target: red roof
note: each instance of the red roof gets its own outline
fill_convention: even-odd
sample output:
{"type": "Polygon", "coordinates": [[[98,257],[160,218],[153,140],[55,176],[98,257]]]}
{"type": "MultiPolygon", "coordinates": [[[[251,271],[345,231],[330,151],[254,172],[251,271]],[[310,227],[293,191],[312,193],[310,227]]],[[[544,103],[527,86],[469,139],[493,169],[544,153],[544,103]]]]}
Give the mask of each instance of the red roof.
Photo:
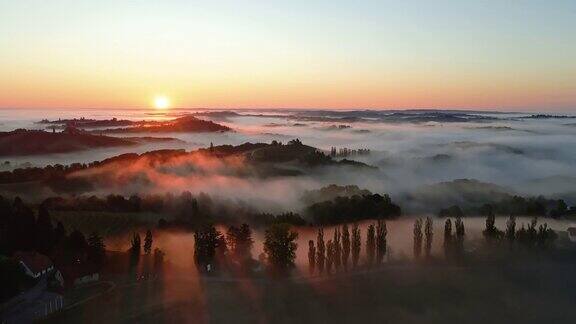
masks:
{"type": "Polygon", "coordinates": [[[47,256],[34,252],[16,252],[14,256],[17,260],[25,264],[34,274],[39,273],[53,266],[52,262],[47,256]]]}

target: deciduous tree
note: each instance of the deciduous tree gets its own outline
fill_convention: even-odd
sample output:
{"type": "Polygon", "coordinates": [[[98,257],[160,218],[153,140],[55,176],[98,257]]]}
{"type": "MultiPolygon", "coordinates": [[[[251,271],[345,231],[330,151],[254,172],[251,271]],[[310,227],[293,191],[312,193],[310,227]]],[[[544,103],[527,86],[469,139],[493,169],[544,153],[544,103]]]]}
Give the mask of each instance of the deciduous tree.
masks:
{"type": "Polygon", "coordinates": [[[268,262],[272,269],[281,272],[285,272],[293,266],[296,255],[297,244],[296,241],[298,233],[291,230],[289,224],[272,224],[265,232],[264,252],[266,253],[268,262]]]}

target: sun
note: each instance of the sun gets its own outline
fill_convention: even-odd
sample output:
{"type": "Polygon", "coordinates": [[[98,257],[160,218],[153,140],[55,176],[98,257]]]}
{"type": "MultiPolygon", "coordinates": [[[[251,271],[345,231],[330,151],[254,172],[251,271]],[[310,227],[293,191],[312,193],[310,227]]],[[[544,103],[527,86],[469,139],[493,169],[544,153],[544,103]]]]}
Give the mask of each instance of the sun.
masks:
{"type": "Polygon", "coordinates": [[[168,97],[164,96],[158,96],[154,98],[154,107],[159,110],[164,110],[169,108],[170,106],[170,100],[168,97]]]}

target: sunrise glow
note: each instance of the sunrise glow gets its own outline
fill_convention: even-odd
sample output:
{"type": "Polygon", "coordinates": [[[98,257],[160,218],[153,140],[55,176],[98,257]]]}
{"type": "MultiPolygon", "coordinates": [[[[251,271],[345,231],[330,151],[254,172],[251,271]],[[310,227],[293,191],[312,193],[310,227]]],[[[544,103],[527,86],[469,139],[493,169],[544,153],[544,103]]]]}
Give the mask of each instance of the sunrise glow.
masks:
{"type": "Polygon", "coordinates": [[[193,108],[323,108],[355,109],[442,108],[571,111],[576,105],[576,37],[575,5],[573,1],[542,2],[528,1],[512,4],[495,0],[476,2],[401,2],[379,1],[359,4],[350,2],[321,3],[271,1],[264,5],[254,2],[214,2],[203,4],[201,10],[185,1],[137,2],[77,0],[52,2],[48,5],[32,5],[25,1],[5,1],[0,4],[0,42],[3,57],[0,61],[0,108],[119,108],[137,108],[150,107],[148,94],[160,87],[169,87],[172,95],[178,96],[178,106],[193,108]]]}
{"type": "Polygon", "coordinates": [[[154,108],[158,110],[164,110],[169,108],[170,106],[170,101],[168,97],[164,96],[156,96],[154,100],[154,108]]]}

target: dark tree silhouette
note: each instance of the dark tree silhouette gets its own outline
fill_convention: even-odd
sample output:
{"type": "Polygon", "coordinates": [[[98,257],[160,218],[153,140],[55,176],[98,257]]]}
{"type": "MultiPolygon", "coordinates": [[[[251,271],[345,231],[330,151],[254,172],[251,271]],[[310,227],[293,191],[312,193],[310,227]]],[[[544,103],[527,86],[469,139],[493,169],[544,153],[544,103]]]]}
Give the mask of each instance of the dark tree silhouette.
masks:
{"type": "Polygon", "coordinates": [[[251,250],[254,242],[252,236],[252,232],[248,224],[242,224],[240,227],[230,226],[226,234],[227,244],[230,250],[232,256],[239,262],[244,265],[252,258],[251,250]]]}
{"type": "Polygon", "coordinates": [[[352,230],[352,240],[351,244],[352,260],[352,264],[354,268],[356,268],[358,264],[361,250],[361,232],[359,228],[357,223],[354,223],[352,230]]]}
{"type": "Polygon", "coordinates": [[[537,245],[541,248],[546,248],[550,246],[557,238],[557,234],[544,223],[544,224],[540,225],[538,230],[537,239],[537,245]]]}
{"type": "Polygon", "coordinates": [[[515,216],[511,215],[507,221],[506,226],[505,236],[507,240],[510,244],[514,243],[516,236],[516,221],[515,216]]]}
{"type": "Polygon", "coordinates": [[[427,258],[429,258],[431,254],[432,245],[433,239],[433,222],[431,218],[427,216],[425,226],[425,254],[427,258]]]}
{"type": "Polygon", "coordinates": [[[487,208],[487,214],[485,223],[486,225],[485,229],[483,232],[484,237],[485,237],[487,242],[490,243],[494,242],[498,240],[502,237],[503,233],[495,227],[495,214],[492,210],[487,208]]]}
{"type": "Polygon", "coordinates": [[[308,216],[312,219],[315,224],[337,224],[366,219],[393,219],[401,216],[401,208],[397,205],[393,203],[388,195],[371,194],[373,195],[355,195],[351,197],[337,197],[334,199],[311,204],[306,210],[308,216]]]}
{"type": "Polygon", "coordinates": [[[195,247],[194,248],[194,256],[197,267],[202,271],[212,271],[216,254],[216,250],[221,243],[222,245],[223,238],[222,234],[212,225],[204,225],[204,226],[196,230],[194,236],[195,247]]]}
{"type": "Polygon", "coordinates": [[[273,224],[265,231],[264,252],[266,253],[268,262],[274,271],[281,272],[285,272],[294,266],[294,262],[296,255],[297,243],[295,242],[298,236],[297,232],[292,231],[289,224],[273,224]]]}
{"type": "Polygon", "coordinates": [[[366,253],[367,259],[366,261],[368,266],[373,266],[374,262],[376,246],[375,228],[373,224],[372,223],[371,225],[369,225],[367,230],[366,247],[366,253]]]}
{"type": "Polygon", "coordinates": [[[378,220],[376,228],[376,259],[377,264],[381,264],[383,261],[387,251],[387,228],[385,220],[378,220]]]}
{"type": "Polygon", "coordinates": [[[445,255],[447,258],[451,256],[452,252],[453,239],[452,228],[452,223],[451,219],[446,219],[445,223],[444,232],[444,249],[445,255]]]}
{"type": "Polygon", "coordinates": [[[341,244],[341,235],[340,231],[338,227],[337,226],[334,230],[333,242],[334,252],[334,266],[336,271],[338,271],[341,265],[341,249],[342,251],[341,244]]]}
{"type": "Polygon", "coordinates": [[[464,224],[461,218],[457,217],[455,220],[455,233],[454,248],[455,252],[458,256],[462,256],[464,251],[464,245],[465,229],[464,224]]]}
{"type": "Polygon", "coordinates": [[[308,245],[309,243],[308,255],[309,267],[309,271],[311,275],[314,274],[315,267],[316,263],[316,249],[313,240],[309,240],[308,245]]]}
{"type": "Polygon", "coordinates": [[[414,225],[413,232],[414,236],[413,238],[414,244],[413,248],[414,256],[416,259],[420,258],[421,253],[422,249],[422,242],[423,238],[422,227],[422,220],[419,218],[415,220],[414,225]]]}
{"type": "Polygon", "coordinates": [[[144,241],[144,247],[143,245],[144,251],[144,253],[148,255],[150,254],[152,250],[153,238],[151,230],[147,230],[144,241]]]}
{"type": "Polygon", "coordinates": [[[44,205],[40,205],[38,213],[38,216],[36,220],[36,250],[44,254],[49,254],[51,251],[55,243],[55,235],[51,217],[47,209],[44,205]]]}
{"type": "Polygon", "coordinates": [[[348,261],[350,256],[351,246],[350,235],[349,231],[348,226],[347,224],[344,224],[342,228],[342,264],[345,270],[347,270],[348,266],[348,261]]]}
{"type": "Polygon", "coordinates": [[[138,263],[140,258],[141,252],[141,238],[139,233],[135,232],[132,237],[130,250],[131,260],[131,267],[135,267],[138,263]]]}
{"type": "Polygon", "coordinates": [[[332,267],[334,262],[334,256],[335,252],[334,243],[331,241],[333,240],[328,240],[327,244],[326,245],[327,251],[326,266],[326,270],[327,274],[331,274],[332,267]]]}
{"type": "Polygon", "coordinates": [[[81,263],[86,260],[88,244],[85,237],[83,233],[77,230],[71,232],[69,236],[65,239],[64,246],[64,262],[67,264],[77,263],[81,263]]]}
{"type": "Polygon", "coordinates": [[[325,246],[323,234],[323,228],[319,228],[318,230],[317,239],[317,265],[318,271],[321,275],[322,274],[324,270],[325,258],[325,246]]]}
{"type": "Polygon", "coordinates": [[[24,204],[21,198],[15,197],[13,205],[13,220],[11,228],[8,234],[14,250],[19,250],[32,251],[36,246],[34,228],[35,230],[36,221],[32,209],[24,204]]]}

